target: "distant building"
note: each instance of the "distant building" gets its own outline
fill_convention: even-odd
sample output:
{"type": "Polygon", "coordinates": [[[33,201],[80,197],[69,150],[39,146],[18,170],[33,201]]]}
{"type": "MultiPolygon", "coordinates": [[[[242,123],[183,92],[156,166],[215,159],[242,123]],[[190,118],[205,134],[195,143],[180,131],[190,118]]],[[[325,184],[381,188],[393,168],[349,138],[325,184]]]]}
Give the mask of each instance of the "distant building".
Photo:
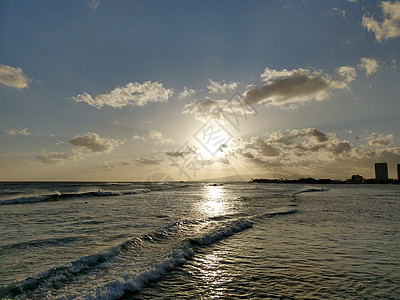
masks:
{"type": "Polygon", "coordinates": [[[352,175],[351,180],[351,182],[358,183],[360,183],[364,181],[364,179],[362,175],[361,177],[358,173],[357,175],[352,175]]]}
{"type": "Polygon", "coordinates": [[[399,182],[400,180],[400,164],[397,164],[397,178],[399,182]]]}
{"type": "Polygon", "coordinates": [[[375,179],[379,181],[387,181],[388,179],[388,170],[387,163],[375,163],[375,179]]]}

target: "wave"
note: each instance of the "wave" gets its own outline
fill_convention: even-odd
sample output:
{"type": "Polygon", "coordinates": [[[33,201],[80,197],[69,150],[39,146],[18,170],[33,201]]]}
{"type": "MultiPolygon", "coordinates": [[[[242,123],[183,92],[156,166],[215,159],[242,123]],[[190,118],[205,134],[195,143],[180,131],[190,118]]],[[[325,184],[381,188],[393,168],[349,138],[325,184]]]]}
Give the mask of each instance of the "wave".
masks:
{"type": "MultiPolygon", "coordinates": [[[[18,197],[2,200],[0,200],[0,205],[24,204],[31,203],[45,202],[56,201],[64,200],[73,198],[98,197],[108,197],[128,195],[139,194],[168,190],[179,188],[183,188],[192,187],[192,185],[187,184],[183,185],[172,183],[152,183],[150,184],[145,184],[143,188],[138,188],[131,190],[124,190],[120,191],[108,190],[86,191],[81,191],[69,193],[61,193],[57,191],[52,192],[48,192],[45,194],[40,193],[31,195],[26,195],[18,197]]],[[[129,184],[109,183],[108,186],[127,186],[131,184],[129,184]]]]}
{"type": "Polygon", "coordinates": [[[246,219],[237,219],[229,221],[219,222],[208,220],[186,220],[174,223],[160,230],[125,242],[102,253],[86,256],[63,266],[56,267],[18,283],[13,283],[7,286],[0,287],[0,298],[57,298],[80,299],[116,299],[128,294],[138,292],[151,281],[161,278],[169,271],[182,264],[189,258],[196,254],[200,247],[205,247],[248,228],[252,227],[253,223],[246,219]]]}
{"type": "Polygon", "coordinates": [[[27,249],[35,247],[44,247],[52,245],[62,245],[75,242],[76,241],[82,238],[78,237],[65,237],[61,238],[57,238],[41,239],[26,241],[9,244],[2,246],[0,246],[0,250],[5,252],[6,251],[13,251],[27,249]]]}
{"type": "Polygon", "coordinates": [[[117,196],[147,193],[152,191],[149,189],[136,189],[131,191],[97,191],[77,193],[57,193],[41,195],[36,195],[26,196],[4,200],[0,201],[0,205],[20,204],[31,203],[44,202],[57,201],[74,198],[81,197],[79,198],[90,197],[104,197],[117,196]]]}
{"type": "Polygon", "coordinates": [[[303,193],[316,192],[321,192],[328,191],[331,189],[325,188],[309,188],[311,189],[307,189],[299,191],[293,194],[293,196],[303,193]]]}

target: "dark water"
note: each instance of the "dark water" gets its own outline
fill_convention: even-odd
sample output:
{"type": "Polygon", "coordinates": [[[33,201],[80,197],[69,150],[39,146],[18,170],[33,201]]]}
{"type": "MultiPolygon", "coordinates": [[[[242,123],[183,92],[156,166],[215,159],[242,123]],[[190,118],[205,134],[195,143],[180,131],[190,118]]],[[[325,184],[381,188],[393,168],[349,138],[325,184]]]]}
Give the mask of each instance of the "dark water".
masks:
{"type": "Polygon", "coordinates": [[[367,299],[400,299],[400,187],[377,185],[340,185],[318,186],[258,184],[234,184],[214,185],[194,183],[133,184],[87,183],[0,183],[0,296],[5,298],[68,299],[266,299],[271,298],[294,299],[348,298],[367,299]]]}

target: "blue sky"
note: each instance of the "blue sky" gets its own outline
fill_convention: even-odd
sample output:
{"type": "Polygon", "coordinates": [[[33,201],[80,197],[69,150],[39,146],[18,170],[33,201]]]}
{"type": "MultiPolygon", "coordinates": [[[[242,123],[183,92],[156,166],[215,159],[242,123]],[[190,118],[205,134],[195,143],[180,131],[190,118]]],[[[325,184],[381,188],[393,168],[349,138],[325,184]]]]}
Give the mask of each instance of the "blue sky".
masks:
{"type": "Polygon", "coordinates": [[[254,176],[273,177],[273,169],[278,177],[296,178],[302,176],[345,178],[358,173],[366,177],[373,177],[373,162],[389,162],[389,176],[395,177],[395,164],[400,163],[399,122],[400,1],[102,1],[95,1],[1,1],[0,9],[0,180],[147,180],[156,174],[166,174],[176,180],[197,180],[227,176],[240,176],[244,179],[254,176]],[[213,129],[226,136],[209,136],[213,129]]]}

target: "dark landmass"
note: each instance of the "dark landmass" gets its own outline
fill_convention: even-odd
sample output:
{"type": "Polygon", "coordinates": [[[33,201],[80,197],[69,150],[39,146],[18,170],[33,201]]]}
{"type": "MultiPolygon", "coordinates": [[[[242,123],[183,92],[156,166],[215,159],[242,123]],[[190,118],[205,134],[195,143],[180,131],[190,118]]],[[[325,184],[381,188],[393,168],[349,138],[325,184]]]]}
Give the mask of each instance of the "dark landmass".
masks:
{"type": "Polygon", "coordinates": [[[250,182],[253,183],[291,183],[314,184],[400,184],[399,180],[394,179],[382,180],[370,179],[366,179],[354,181],[350,179],[343,181],[344,180],[321,179],[308,178],[290,179],[282,179],[284,178],[276,179],[255,178],[251,178],[250,182]]]}

